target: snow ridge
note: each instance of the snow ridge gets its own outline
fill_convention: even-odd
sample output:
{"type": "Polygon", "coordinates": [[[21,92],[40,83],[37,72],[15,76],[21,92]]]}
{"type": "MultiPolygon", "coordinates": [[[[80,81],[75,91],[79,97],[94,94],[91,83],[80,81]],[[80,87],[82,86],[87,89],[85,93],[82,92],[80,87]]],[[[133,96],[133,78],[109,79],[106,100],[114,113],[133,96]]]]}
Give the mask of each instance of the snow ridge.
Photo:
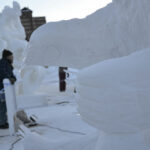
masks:
{"type": "Polygon", "coordinates": [[[43,65],[66,66],[74,68],[83,68],[107,59],[129,55],[133,52],[138,51],[145,48],[150,47],[150,32],[149,28],[150,24],[150,11],[149,13],[150,5],[150,0],[115,0],[106,7],[95,12],[84,19],[74,19],[66,21],[54,22],[44,25],[37,29],[32,35],[31,39],[29,43],[29,52],[27,60],[27,64],[43,65]],[[42,55],[44,59],[40,60],[38,58],[42,55]]]}

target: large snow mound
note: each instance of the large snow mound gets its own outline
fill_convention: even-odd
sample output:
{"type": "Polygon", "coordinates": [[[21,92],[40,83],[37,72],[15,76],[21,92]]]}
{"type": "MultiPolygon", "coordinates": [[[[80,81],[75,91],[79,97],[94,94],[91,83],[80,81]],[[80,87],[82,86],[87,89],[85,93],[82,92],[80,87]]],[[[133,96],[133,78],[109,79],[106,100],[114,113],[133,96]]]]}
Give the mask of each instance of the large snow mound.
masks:
{"type": "Polygon", "coordinates": [[[80,96],[78,102],[79,106],[79,110],[84,120],[85,120],[92,125],[99,129],[104,131],[108,133],[121,132],[121,133],[128,132],[135,132],[150,129],[150,108],[149,110],[150,102],[150,70],[149,66],[150,62],[150,48],[136,53],[129,56],[104,61],[87,68],[86,68],[79,72],[78,79],[78,91],[80,96]]]}
{"type": "Polygon", "coordinates": [[[135,51],[146,48],[150,46],[150,28],[149,30],[150,22],[150,0],[115,0],[104,8],[99,10],[93,14],[88,16],[84,19],[75,19],[67,21],[55,22],[49,23],[40,27],[32,34],[31,39],[29,45],[29,50],[28,57],[26,61],[27,64],[42,65],[67,66],[73,68],[82,68],[96,63],[103,60],[116,57],[126,56],[135,51]],[[42,59],[38,59],[42,57],[42,59]]]}

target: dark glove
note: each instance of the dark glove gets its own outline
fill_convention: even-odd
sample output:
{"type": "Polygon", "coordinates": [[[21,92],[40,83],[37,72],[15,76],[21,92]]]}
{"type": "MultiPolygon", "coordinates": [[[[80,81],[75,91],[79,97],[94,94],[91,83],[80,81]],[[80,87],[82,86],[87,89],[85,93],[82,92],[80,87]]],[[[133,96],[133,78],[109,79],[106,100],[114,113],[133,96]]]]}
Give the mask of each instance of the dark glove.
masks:
{"type": "Polygon", "coordinates": [[[14,78],[9,78],[10,81],[12,85],[16,82],[16,79],[14,78]]]}

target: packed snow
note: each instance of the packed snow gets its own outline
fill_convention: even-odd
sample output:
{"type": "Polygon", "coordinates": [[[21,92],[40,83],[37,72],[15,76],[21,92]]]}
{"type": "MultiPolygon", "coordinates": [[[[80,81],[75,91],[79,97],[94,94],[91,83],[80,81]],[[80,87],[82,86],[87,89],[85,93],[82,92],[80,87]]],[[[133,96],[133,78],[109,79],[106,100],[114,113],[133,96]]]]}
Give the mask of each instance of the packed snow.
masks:
{"type": "Polygon", "coordinates": [[[149,28],[150,24],[150,10],[149,0],[115,0],[106,7],[95,12],[95,13],[88,16],[84,19],[75,19],[68,21],[53,22],[44,25],[39,28],[32,34],[30,42],[28,48],[29,53],[26,62],[27,64],[38,65],[42,65],[67,66],[73,68],[83,68],[96,63],[103,60],[111,58],[125,56],[131,54],[131,53],[145,48],[150,47],[150,32],[149,28]],[[40,56],[44,58],[39,60],[40,56]]]}
{"type": "Polygon", "coordinates": [[[13,2],[13,8],[6,6],[3,10],[1,14],[0,12],[0,51],[1,53],[3,49],[10,49],[14,52],[15,60],[15,66],[16,68],[20,68],[23,65],[25,57],[26,56],[25,49],[27,45],[27,43],[25,40],[25,32],[23,27],[21,24],[20,17],[21,13],[19,4],[17,2],[13,2]]]}
{"type": "Polygon", "coordinates": [[[85,68],[78,73],[78,84],[77,91],[79,94],[78,99],[79,111],[84,120],[101,131],[105,131],[105,135],[100,133],[96,149],[112,150],[120,149],[124,150],[143,149],[147,150],[150,149],[149,144],[149,113],[149,93],[150,89],[149,84],[149,78],[150,72],[148,68],[150,51],[150,32],[149,27],[150,23],[149,0],[114,0],[113,3],[89,16],[84,19],[75,19],[68,21],[55,22],[44,25],[35,31],[32,36],[28,46],[29,51],[26,63],[36,65],[62,65],[80,69],[85,68]],[[38,59],[43,54],[44,59],[40,60],[38,59]],[[132,52],[141,51],[138,53],[130,55],[132,52]],[[95,64],[94,66],[88,67],[88,66],[95,64]],[[143,49],[148,48],[147,51],[143,49]]]}
{"type": "MultiPolygon", "coordinates": [[[[14,1],[13,3],[13,7],[6,6],[2,11],[0,14],[0,56],[3,49],[7,49],[11,50],[14,54],[15,62],[14,60],[15,73],[17,77],[18,83],[17,81],[16,89],[17,95],[31,95],[38,92],[38,89],[45,80],[48,82],[54,82],[54,81],[58,82],[58,68],[56,67],[50,67],[46,68],[41,66],[26,66],[24,63],[26,56],[28,51],[26,50],[28,43],[25,39],[25,32],[20,20],[21,11],[18,3],[14,1]]],[[[57,89],[58,91],[58,85],[56,85],[57,89]]]]}
{"type": "MultiPolygon", "coordinates": [[[[10,136],[9,130],[0,130],[0,149],[5,150],[11,149],[20,150],[29,150],[33,149],[39,150],[41,145],[42,146],[41,150],[54,148],[55,150],[62,149],[70,150],[71,147],[74,147],[74,150],[84,149],[93,150],[95,147],[96,142],[98,137],[96,129],[90,126],[86,123],[82,121],[81,117],[77,111],[74,93],[75,83],[76,76],[77,70],[72,69],[68,69],[70,76],[66,81],[67,83],[67,90],[64,94],[59,92],[58,73],[58,67],[53,67],[33,66],[26,66],[24,63],[24,59],[26,56],[26,47],[28,44],[25,40],[25,33],[20,21],[20,17],[21,13],[19,4],[17,2],[13,2],[13,7],[6,6],[0,15],[0,53],[5,48],[10,50],[14,52],[15,60],[14,64],[15,68],[15,72],[18,80],[16,84],[17,104],[17,110],[24,109],[29,115],[36,115],[41,126],[39,126],[29,129],[29,132],[25,133],[24,138],[17,136],[10,136]],[[48,142],[47,146],[43,144],[48,142]]],[[[10,109],[9,114],[13,115],[10,109]]]]}
{"type": "Polygon", "coordinates": [[[79,149],[86,150],[93,150],[95,147],[98,135],[97,130],[88,125],[82,121],[78,112],[76,108],[76,105],[72,103],[73,104],[56,105],[38,110],[39,109],[29,110],[28,113],[30,114],[34,113],[35,115],[39,116],[39,122],[40,122],[46,126],[42,125],[37,128],[35,128],[35,132],[27,132],[24,141],[24,149],[27,150],[34,150],[32,149],[41,150],[51,150],[49,149],[56,150],[63,150],[61,149],[68,150],[81,150],[79,149]],[[42,111],[43,115],[41,113],[42,111]]]}
{"type": "Polygon", "coordinates": [[[0,149],[31,150],[35,149],[38,150],[102,150],[150,150],[150,112],[149,108],[150,102],[150,97],[149,93],[150,89],[150,71],[149,67],[150,61],[150,32],[149,28],[150,24],[150,0],[112,0],[114,1],[104,8],[99,10],[83,19],[73,19],[68,21],[64,21],[49,23],[40,27],[32,34],[31,39],[28,44],[24,39],[25,35],[19,19],[20,15],[20,7],[18,3],[13,2],[13,8],[5,7],[3,11],[0,15],[0,51],[4,48],[10,49],[14,52],[16,59],[15,65],[17,74],[20,78],[16,84],[18,108],[25,109],[29,116],[34,114],[37,118],[39,126],[29,129],[25,129],[22,134],[23,138],[13,137],[8,136],[8,131],[0,131],[0,149]],[[52,68],[51,67],[45,68],[42,66],[65,66],[73,68],[81,69],[77,75],[77,81],[75,74],[67,81],[69,84],[65,93],[58,92],[58,79],[56,67],[52,68]],[[75,88],[77,88],[77,94],[72,93],[75,88]],[[23,63],[27,55],[26,65],[23,63]],[[78,110],[77,108],[76,99],[78,104],[78,110]],[[18,67],[18,62],[21,62],[18,67]]]}
{"type": "Polygon", "coordinates": [[[150,111],[149,107],[150,103],[150,71],[149,67],[150,61],[150,48],[137,52],[127,57],[125,57],[104,61],[90,67],[83,69],[78,75],[78,83],[79,81],[78,91],[81,98],[78,102],[80,110],[80,113],[84,116],[87,121],[91,119],[90,123],[98,128],[110,133],[113,132],[135,132],[140,131],[144,129],[150,129],[150,124],[149,115],[150,111]],[[91,110],[89,113],[89,109],[91,110]],[[96,116],[100,116],[97,118],[96,116]]]}
{"type": "Polygon", "coordinates": [[[23,133],[24,138],[16,137],[10,137],[8,131],[4,131],[0,130],[0,149],[5,150],[9,150],[12,146],[14,142],[14,146],[14,150],[34,150],[32,149],[41,150],[60,150],[58,149],[68,150],[72,149],[73,150],[80,150],[78,149],[87,150],[91,150],[95,149],[96,142],[98,137],[97,130],[84,122],[79,114],[76,107],[77,107],[73,97],[69,97],[65,94],[61,99],[61,100],[66,102],[67,103],[48,105],[45,107],[40,107],[28,109],[26,109],[26,111],[29,116],[34,114],[38,119],[39,126],[33,127],[23,133]]]}
{"type": "Polygon", "coordinates": [[[83,69],[78,75],[78,92],[80,96],[78,100],[79,111],[83,118],[86,122],[110,135],[106,141],[101,143],[104,146],[103,149],[107,149],[107,146],[112,143],[115,145],[107,150],[115,150],[118,142],[121,142],[120,138],[123,138],[124,142],[121,146],[126,148],[120,150],[144,149],[146,150],[150,149],[150,145],[144,144],[146,136],[148,135],[150,136],[150,120],[150,111],[149,107],[150,103],[150,93],[149,95],[150,87],[150,71],[149,67],[150,61],[150,48],[137,52],[129,56],[124,57],[120,58],[107,60],[99,63],[90,67],[83,69]],[[137,145],[139,141],[141,141],[141,145],[137,145]],[[128,143],[130,146],[128,149],[126,146],[128,143]],[[143,134],[144,132],[147,134],[143,134]],[[126,134],[126,136],[122,135],[126,134]]]}

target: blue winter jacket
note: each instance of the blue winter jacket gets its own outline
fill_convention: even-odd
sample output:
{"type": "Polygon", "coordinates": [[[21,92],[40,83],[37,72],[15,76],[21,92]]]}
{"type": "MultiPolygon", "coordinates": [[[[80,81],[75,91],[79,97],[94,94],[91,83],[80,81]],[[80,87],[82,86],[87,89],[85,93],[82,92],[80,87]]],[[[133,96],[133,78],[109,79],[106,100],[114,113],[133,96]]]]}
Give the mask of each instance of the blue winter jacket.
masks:
{"type": "Polygon", "coordinates": [[[7,78],[7,79],[14,78],[16,81],[16,78],[14,74],[13,73],[13,65],[12,67],[11,63],[8,62],[10,61],[4,58],[3,58],[1,59],[0,60],[0,90],[4,88],[3,84],[3,80],[7,78]]]}

